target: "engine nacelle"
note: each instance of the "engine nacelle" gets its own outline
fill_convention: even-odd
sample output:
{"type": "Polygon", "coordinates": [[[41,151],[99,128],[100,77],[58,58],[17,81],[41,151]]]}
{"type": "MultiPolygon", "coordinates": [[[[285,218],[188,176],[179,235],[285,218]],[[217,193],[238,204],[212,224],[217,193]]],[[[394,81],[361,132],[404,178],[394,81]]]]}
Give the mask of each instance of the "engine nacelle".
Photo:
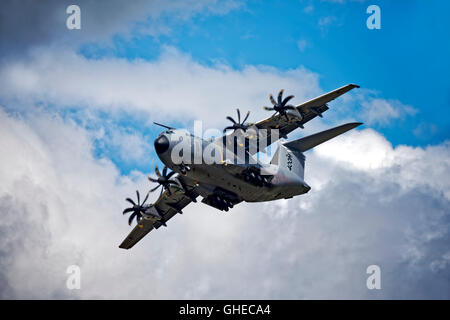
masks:
{"type": "Polygon", "coordinates": [[[155,207],[154,205],[150,205],[146,208],[144,213],[142,213],[142,217],[147,220],[159,220],[162,218],[158,211],[155,207]]]}
{"type": "Polygon", "coordinates": [[[287,114],[289,118],[293,118],[298,121],[304,120],[302,115],[298,110],[296,107],[295,109],[289,110],[286,111],[286,115],[287,114]]]}

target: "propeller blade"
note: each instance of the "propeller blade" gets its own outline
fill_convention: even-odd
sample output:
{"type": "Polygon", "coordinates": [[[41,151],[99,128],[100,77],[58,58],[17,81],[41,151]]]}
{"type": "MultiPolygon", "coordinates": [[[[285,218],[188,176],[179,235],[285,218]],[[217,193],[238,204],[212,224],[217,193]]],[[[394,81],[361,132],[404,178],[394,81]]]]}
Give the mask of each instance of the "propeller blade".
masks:
{"type": "Polygon", "coordinates": [[[148,192],[141,205],[142,206],[143,206],[147,200],[149,196],[149,194],[148,192]]]}
{"type": "Polygon", "coordinates": [[[295,97],[292,95],[291,95],[287,97],[282,101],[281,105],[284,106],[285,106],[287,102],[293,98],[295,97]]]}
{"type": "Polygon", "coordinates": [[[228,116],[225,118],[227,119],[233,123],[234,124],[236,124],[236,122],[232,117],[228,116]]]}
{"type": "Polygon", "coordinates": [[[128,198],[126,198],[126,201],[130,202],[131,204],[135,206],[136,204],[132,199],[128,198]]]}
{"type": "Polygon", "coordinates": [[[147,178],[152,182],[158,183],[158,180],[150,177],[147,178]]]}
{"type": "Polygon", "coordinates": [[[158,189],[161,185],[159,185],[149,191],[150,193],[153,192],[158,189]]]}
{"type": "Polygon", "coordinates": [[[124,210],[123,213],[124,214],[128,213],[129,212],[134,211],[134,208],[128,208],[124,210]]]}
{"type": "Polygon", "coordinates": [[[278,99],[278,104],[281,105],[282,101],[282,97],[284,90],[285,89],[281,89],[278,95],[277,101],[278,99]]]}
{"type": "Polygon", "coordinates": [[[245,122],[248,118],[250,114],[250,111],[248,111],[248,112],[242,123],[246,123],[245,122]]]}
{"type": "Polygon", "coordinates": [[[130,226],[132,222],[132,221],[136,215],[137,214],[136,211],[132,213],[129,218],[128,223],[130,226]]]}
{"type": "Polygon", "coordinates": [[[173,171],[169,173],[166,177],[168,179],[170,179],[175,173],[175,171],[173,171]]]}
{"type": "Polygon", "coordinates": [[[268,111],[271,111],[275,109],[273,108],[269,108],[271,107],[264,106],[263,108],[268,111]]]}
{"type": "MultiPolygon", "coordinates": [[[[140,194],[138,190],[136,190],[137,200],[138,200],[138,204],[135,203],[132,199],[128,198],[124,199],[129,202],[133,205],[133,207],[124,209],[123,214],[127,213],[132,212],[130,216],[128,222],[130,226],[135,216],[138,223],[145,212],[143,206],[147,200],[151,191],[148,192],[145,197],[141,205],[140,202],[140,194]]],[[[159,185],[158,185],[154,190],[161,186],[159,185]]]]}
{"type": "Polygon", "coordinates": [[[165,176],[166,178],[167,172],[167,166],[164,166],[162,174],[164,178],[165,176]]]}
{"type": "Polygon", "coordinates": [[[155,168],[155,172],[159,179],[160,178],[162,177],[160,172],[159,171],[158,167],[156,165],[155,168]]]}
{"type": "Polygon", "coordinates": [[[277,104],[272,95],[271,93],[269,96],[269,98],[270,100],[273,105],[276,106],[277,104]]]}
{"type": "Polygon", "coordinates": [[[233,118],[229,117],[231,116],[225,117],[229,120],[234,124],[231,126],[226,127],[223,129],[223,133],[225,134],[227,130],[233,130],[235,131],[241,129],[245,132],[246,130],[249,126],[245,124],[245,122],[248,118],[250,113],[250,110],[247,114],[243,121],[241,123],[241,116],[240,109],[238,108],[236,109],[237,113],[237,117],[238,121],[236,122],[233,118]]]}
{"type": "Polygon", "coordinates": [[[231,130],[235,128],[233,126],[229,126],[227,127],[223,130],[224,134],[227,130],[231,130]]]}

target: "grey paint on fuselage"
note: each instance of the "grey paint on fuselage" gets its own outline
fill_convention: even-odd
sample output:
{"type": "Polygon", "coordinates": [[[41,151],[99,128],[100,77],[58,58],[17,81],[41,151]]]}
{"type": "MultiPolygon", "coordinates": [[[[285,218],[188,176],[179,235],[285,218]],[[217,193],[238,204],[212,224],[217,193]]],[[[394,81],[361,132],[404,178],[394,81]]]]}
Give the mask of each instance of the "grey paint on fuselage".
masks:
{"type": "Polygon", "coordinates": [[[256,161],[254,157],[247,155],[247,162],[241,157],[235,156],[233,151],[218,145],[214,140],[208,141],[192,135],[187,131],[183,130],[168,130],[161,133],[158,137],[165,136],[169,141],[169,146],[166,151],[158,154],[161,161],[171,169],[181,174],[180,165],[180,161],[175,161],[172,152],[176,144],[178,151],[184,144],[184,150],[190,151],[190,154],[183,153],[182,155],[190,169],[183,177],[199,185],[197,191],[203,198],[215,192],[213,191],[218,187],[231,192],[237,195],[240,201],[255,202],[267,201],[288,198],[308,192],[310,188],[303,180],[300,176],[289,170],[280,166],[274,165],[266,165],[256,161]],[[271,184],[264,186],[257,186],[244,180],[238,174],[249,167],[256,167],[262,169],[270,166],[274,174],[270,176],[271,184]],[[206,148],[213,149],[217,152],[221,153],[220,161],[217,161],[216,153],[204,152],[206,148]],[[198,163],[193,163],[195,150],[199,151],[201,145],[201,158],[197,156],[198,163]],[[236,161],[229,160],[234,158],[236,161]]]}

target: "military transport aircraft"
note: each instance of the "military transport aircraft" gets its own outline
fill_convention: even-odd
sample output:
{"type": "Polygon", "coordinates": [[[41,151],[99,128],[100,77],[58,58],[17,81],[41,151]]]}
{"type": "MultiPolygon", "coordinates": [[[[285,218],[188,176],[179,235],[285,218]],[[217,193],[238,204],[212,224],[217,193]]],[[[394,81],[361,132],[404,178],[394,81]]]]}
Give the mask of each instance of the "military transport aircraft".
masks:
{"type": "Polygon", "coordinates": [[[164,226],[176,214],[182,214],[182,209],[192,202],[196,202],[198,196],[202,196],[202,202],[219,210],[226,211],[242,201],[257,202],[291,198],[308,192],[310,188],[304,180],[305,157],[302,153],[363,123],[349,123],[292,141],[285,142],[280,140],[297,128],[303,128],[304,124],[328,110],[328,103],[343,94],[360,86],[349,84],[296,106],[286,104],[294,97],[290,96],[283,99],[283,90],[280,91],[276,101],[271,94],[269,98],[274,107],[263,107],[266,110],[275,112],[270,117],[256,123],[245,123],[250,113],[241,121],[239,108],[237,120],[227,117],[233,124],[225,128],[223,136],[207,140],[194,136],[187,131],[155,123],[167,129],[158,136],[154,142],[156,152],[165,166],[161,172],[155,167],[155,176],[148,179],[158,185],[150,190],[142,202],[137,190],[137,203],[129,198],[125,199],[133,206],[124,210],[123,214],[130,213],[129,224],[136,218],[137,224],[119,246],[128,250],[152,230],[164,226]],[[265,152],[266,147],[278,139],[278,148],[269,164],[260,162],[255,155],[260,152],[265,152]],[[161,187],[159,198],[152,204],[146,204],[150,192],[155,191],[161,187]],[[226,134],[229,129],[232,133],[226,134]]]}

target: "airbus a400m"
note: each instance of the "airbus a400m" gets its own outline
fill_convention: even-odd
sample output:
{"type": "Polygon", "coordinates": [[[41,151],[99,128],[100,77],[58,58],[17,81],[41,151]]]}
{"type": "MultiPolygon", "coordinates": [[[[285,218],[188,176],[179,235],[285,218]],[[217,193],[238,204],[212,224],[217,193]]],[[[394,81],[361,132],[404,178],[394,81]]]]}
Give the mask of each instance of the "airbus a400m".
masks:
{"type": "Polygon", "coordinates": [[[131,206],[123,211],[124,215],[130,212],[129,221],[130,226],[135,218],[138,223],[119,246],[128,250],[152,230],[167,226],[167,222],[192,202],[197,202],[198,197],[202,198],[201,202],[222,211],[228,211],[241,202],[260,202],[291,198],[308,192],[312,188],[304,181],[305,159],[304,152],[320,144],[360,125],[359,122],[349,123],[292,141],[282,141],[278,138],[287,139],[287,135],[297,128],[303,128],[306,123],[328,110],[328,103],[345,93],[360,86],[350,84],[298,105],[288,104],[294,96],[289,96],[283,99],[283,89],[279,93],[276,100],[270,95],[271,107],[263,107],[266,110],[275,112],[269,117],[256,123],[246,123],[249,113],[242,119],[238,108],[237,119],[226,117],[232,124],[224,129],[224,136],[208,140],[193,136],[188,131],[157,124],[166,128],[154,141],[156,153],[165,165],[161,172],[156,166],[155,177],[149,177],[149,181],[156,184],[141,202],[140,195],[136,190],[137,202],[127,198],[131,206]],[[261,163],[256,156],[259,152],[264,152],[268,145],[278,140],[278,147],[269,163],[261,163]],[[159,198],[152,204],[146,204],[150,192],[154,192],[160,189],[159,198]]]}

